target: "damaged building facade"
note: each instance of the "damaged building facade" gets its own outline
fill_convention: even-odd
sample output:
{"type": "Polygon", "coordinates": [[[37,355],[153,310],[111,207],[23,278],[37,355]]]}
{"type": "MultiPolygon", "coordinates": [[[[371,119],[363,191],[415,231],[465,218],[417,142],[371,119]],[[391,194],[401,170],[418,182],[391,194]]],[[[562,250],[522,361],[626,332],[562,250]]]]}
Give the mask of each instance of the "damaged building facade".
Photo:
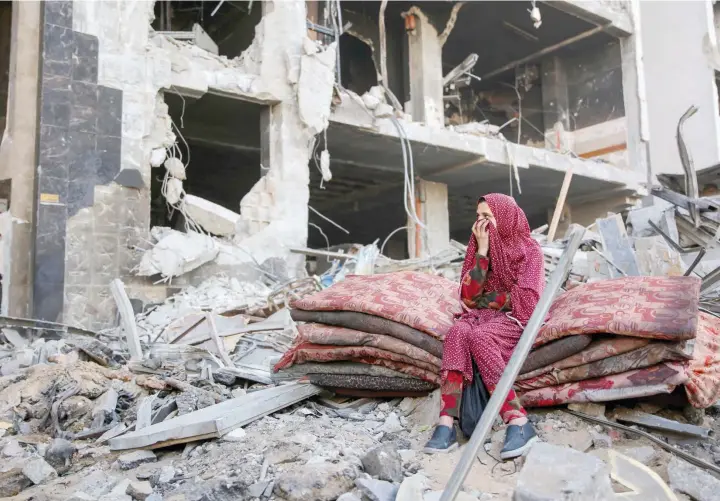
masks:
{"type": "Polygon", "coordinates": [[[2,313],[100,329],[116,324],[117,311],[109,283],[121,278],[130,297],[141,303],[161,302],[178,289],[216,274],[252,279],[266,274],[283,280],[304,274],[305,258],[290,249],[323,248],[339,244],[383,242],[383,253],[397,259],[432,256],[447,247],[451,239],[466,240],[478,195],[495,191],[514,195],[535,227],[550,222],[564,179],[570,180],[560,225],[588,224],[600,215],[628,207],[645,194],[643,186],[649,178],[649,130],[639,2],[418,2],[161,2],[139,1],[93,2],[78,0],[0,4],[0,97],[4,132],[0,148],[2,273],[2,313]]]}

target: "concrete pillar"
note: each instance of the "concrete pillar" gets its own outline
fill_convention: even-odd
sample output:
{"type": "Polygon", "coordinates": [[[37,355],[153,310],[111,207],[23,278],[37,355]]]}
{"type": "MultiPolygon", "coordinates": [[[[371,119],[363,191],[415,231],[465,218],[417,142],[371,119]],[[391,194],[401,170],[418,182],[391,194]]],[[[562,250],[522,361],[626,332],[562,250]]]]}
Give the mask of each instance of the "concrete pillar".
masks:
{"type": "Polygon", "coordinates": [[[554,149],[562,149],[563,138],[557,136],[564,131],[570,131],[568,87],[566,72],[561,57],[555,56],[541,61],[541,80],[543,111],[543,118],[545,134],[546,147],[554,149]]]}
{"type": "Polygon", "coordinates": [[[408,219],[408,246],[410,258],[420,257],[425,258],[439,253],[448,248],[450,239],[448,199],[448,189],[446,184],[420,180],[416,184],[416,191],[415,208],[419,218],[426,226],[425,231],[414,222],[408,219]]]}
{"type": "MultiPolygon", "coordinates": [[[[640,9],[638,0],[634,0],[629,3],[631,21],[634,26],[634,34],[620,39],[623,86],[623,93],[627,133],[626,140],[629,164],[634,169],[645,176],[648,183],[652,183],[653,174],[650,168],[649,159],[649,149],[650,131],[648,121],[648,103],[646,97],[646,78],[643,54],[644,47],[641,41],[642,33],[640,18],[640,9]]],[[[674,136],[674,127],[671,127],[672,132],[674,136]]]]}
{"type": "Polygon", "coordinates": [[[442,47],[436,29],[429,21],[426,15],[417,7],[414,7],[407,12],[405,16],[413,16],[413,21],[406,20],[406,24],[414,21],[414,30],[408,32],[409,67],[410,85],[410,112],[414,121],[424,123],[430,126],[443,127],[444,123],[442,51],[442,47]]]}
{"type": "Polygon", "coordinates": [[[31,316],[31,305],[33,274],[32,267],[34,212],[34,192],[37,132],[39,60],[40,54],[41,2],[14,2],[12,6],[11,44],[6,125],[0,149],[0,180],[10,180],[9,211],[14,219],[2,228],[2,289],[2,314],[20,317],[31,316]]]}

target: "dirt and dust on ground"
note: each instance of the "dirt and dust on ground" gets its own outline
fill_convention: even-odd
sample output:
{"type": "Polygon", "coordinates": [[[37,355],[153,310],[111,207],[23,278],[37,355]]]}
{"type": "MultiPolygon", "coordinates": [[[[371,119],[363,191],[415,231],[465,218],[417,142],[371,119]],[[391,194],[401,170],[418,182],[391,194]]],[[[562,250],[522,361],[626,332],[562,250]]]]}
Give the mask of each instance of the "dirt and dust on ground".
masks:
{"type": "MultiPolygon", "coordinates": [[[[110,450],[105,437],[87,431],[102,422],[133,423],[140,405],[161,380],[99,366],[93,362],[75,361],[68,364],[36,365],[25,372],[0,378],[0,497],[20,501],[133,501],[225,501],[235,500],[402,501],[437,500],[466,446],[448,455],[425,455],[420,451],[431,433],[440,403],[437,393],[425,398],[345,400],[342,405],[322,395],[264,416],[219,438],[160,447],[154,450],[110,450]],[[109,395],[117,399],[114,418],[98,416],[109,395]]],[[[578,499],[589,489],[599,490],[614,468],[607,456],[611,450],[644,465],[657,474],[661,483],[672,486],[676,499],[706,501],[713,499],[719,481],[708,472],[683,462],[679,467],[673,454],[638,435],[587,422],[558,408],[530,413],[542,441],[557,447],[542,452],[560,471],[568,448],[581,455],[571,461],[590,461],[575,468],[574,479],[550,478],[522,479],[524,469],[532,467],[534,449],[528,457],[506,462],[497,460],[504,436],[503,426],[497,426],[468,476],[459,499],[504,501],[555,498],[526,496],[528,491],[539,492],[561,485],[578,499]],[[598,464],[600,473],[589,471],[598,464]]],[[[662,440],[712,465],[720,464],[720,408],[710,408],[700,421],[711,437],[665,436],[662,440]]],[[[238,382],[230,386],[205,382],[179,392],[234,397],[262,390],[263,386],[238,382]]],[[[636,409],[679,422],[687,422],[681,411],[644,403],[636,409]]],[[[597,405],[590,410],[612,419],[616,408],[597,405]]],[[[158,392],[158,401],[180,390],[166,387],[158,392]]],[[[613,479],[614,491],[621,492],[632,488],[613,479]]],[[[203,407],[201,397],[193,405],[203,407]]]]}

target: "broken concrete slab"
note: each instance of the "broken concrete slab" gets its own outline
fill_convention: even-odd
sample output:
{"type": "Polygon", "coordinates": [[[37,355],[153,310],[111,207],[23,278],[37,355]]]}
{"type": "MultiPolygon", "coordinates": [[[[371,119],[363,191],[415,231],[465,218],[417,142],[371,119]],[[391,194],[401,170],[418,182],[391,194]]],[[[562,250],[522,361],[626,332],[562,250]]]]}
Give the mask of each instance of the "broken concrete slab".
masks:
{"type": "Polygon", "coordinates": [[[617,420],[623,422],[627,422],[670,433],[688,435],[701,438],[708,438],[712,432],[708,428],[682,423],[676,421],[634,410],[620,408],[615,410],[614,415],[617,420]]]}
{"type": "Polygon", "coordinates": [[[399,488],[391,483],[382,480],[368,479],[361,478],[361,479],[356,480],[355,484],[359,488],[363,495],[371,501],[395,501],[399,488]]]}
{"type": "Polygon", "coordinates": [[[51,480],[57,478],[58,475],[55,469],[43,459],[38,457],[35,457],[26,462],[22,470],[23,474],[35,485],[40,485],[46,483],[51,480]]]}
{"type": "Polygon", "coordinates": [[[220,249],[214,239],[210,236],[195,232],[183,233],[170,229],[155,246],[144,253],[138,266],[137,275],[146,276],[160,275],[164,278],[179,276],[195,269],[216,258],[220,249]]]}
{"type": "Polygon", "coordinates": [[[32,482],[23,472],[22,462],[18,462],[4,465],[3,469],[0,473],[0,498],[5,499],[15,496],[28,487],[32,485],[32,482]]]}
{"type": "Polygon", "coordinates": [[[337,464],[326,464],[306,465],[299,469],[283,473],[277,477],[273,493],[288,501],[304,501],[312,499],[319,501],[334,501],[342,494],[347,492],[353,488],[354,481],[357,476],[357,468],[349,463],[339,463],[337,464]]]}
{"type": "Polygon", "coordinates": [[[320,387],[311,384],[295,383],[258,391],[186,414],[110,440],[111,450],[133,449],[147,447],[162,447],[167,441],[176,444],[210,438],[218,438],[261,417],[316,395],[322,391],[320,387]]]}
{"type": "Polygon", "coordinates": [[[379,479],[394,482],[402,482],[404,478],[402,466],[402,460],[394,443],[391,442],[372,449],[361,460],[364,471],[370,475],[379,479]]]}
{"type": "Polygon", "coordinates": [[[610,501],[616,499],[612,487],[608,467],[598,458],[573,449],[540,442],[533,446],[518,477],[517,486],[514,493],[513,501],[553,501],[559,499],[570,501],[610,501]]]}
{"type": "Polygon", "coordinates": [[[697,501],[716,501],[720,492],[720,481],[708,473],[680,459],[673,457],[668,465],[668,474],[671,487],[680,492],[687,494],[697,501]]]}
{"type": "Polygon", "coordinates": [[[118,458],[118,464],[122,470],[126,470],[133,469],[143,464],[157,461],[157,457],[152,451],[146,450],[140,450],[122,455],[118,458]]]}
{"type": "Polygon", "coordinates": [[[235,234],[237,225],[241,219],[241,215],[219,205],[202,198],[188,194],[183,198],[181,209],[186,217],[211,234],[219,236],[231,236],[235,234]]]}

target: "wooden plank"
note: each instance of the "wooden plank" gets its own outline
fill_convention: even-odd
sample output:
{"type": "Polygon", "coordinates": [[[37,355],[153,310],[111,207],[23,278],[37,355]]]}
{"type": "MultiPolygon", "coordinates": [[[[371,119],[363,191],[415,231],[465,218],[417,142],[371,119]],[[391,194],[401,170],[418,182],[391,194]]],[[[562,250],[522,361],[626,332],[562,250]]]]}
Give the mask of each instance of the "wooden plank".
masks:
{"type": "Polygon", "coordinates": [[[120,279],[114,279],[110,285],[111,291],[116,303],[119,312],[129,351],[132,359],[139,360],[143,359],[143,354],[139,339],[139,335],[135,319],[135,315],[131,304],[123,283],[120,279]]]}
{"type": "Polygon", "coordinates": [[[565,202],[573,175],[573,170],[571,165],[566,172],[564,178],[554,211],[549,230],[547,240],[548,243],[553,243],[555,236],[562,212],[565,206],[565,202]]]}
{"type": "Polygon", "coordinates": [[[319,387],[307,384],[294,383],[258,391],[186,414],[110,440],[110,449],[117,450],[144,448],[156,448],[168,443],[178,444],[208,438],[219,437],[237,427],[242,426],[268,414],[318,394],[322,391],[319,387]]]}
{"type": "MultiPolygon", "coordinates": [[[[636,256],[620,215],[616,214],[607,218],[596,220],[597,228],[600,234],[604,253],[611,259],[613,264],[620,268],[628,276],[639,276],[640,274],[636,256]]],[[[614,266],[610,266],[609,271],[611,278],[621,277],[622,275],[614,266]]]]}
{"type": "Polygon", "coordinates": [[[614,416],[618,421],[627,422],[670,433],[688,435],[701,438],[708,438],[712,432],[709,429],[693,425],[682,423],[650,414],[633,410],[620,408],[615,411],[614,416]]]}

